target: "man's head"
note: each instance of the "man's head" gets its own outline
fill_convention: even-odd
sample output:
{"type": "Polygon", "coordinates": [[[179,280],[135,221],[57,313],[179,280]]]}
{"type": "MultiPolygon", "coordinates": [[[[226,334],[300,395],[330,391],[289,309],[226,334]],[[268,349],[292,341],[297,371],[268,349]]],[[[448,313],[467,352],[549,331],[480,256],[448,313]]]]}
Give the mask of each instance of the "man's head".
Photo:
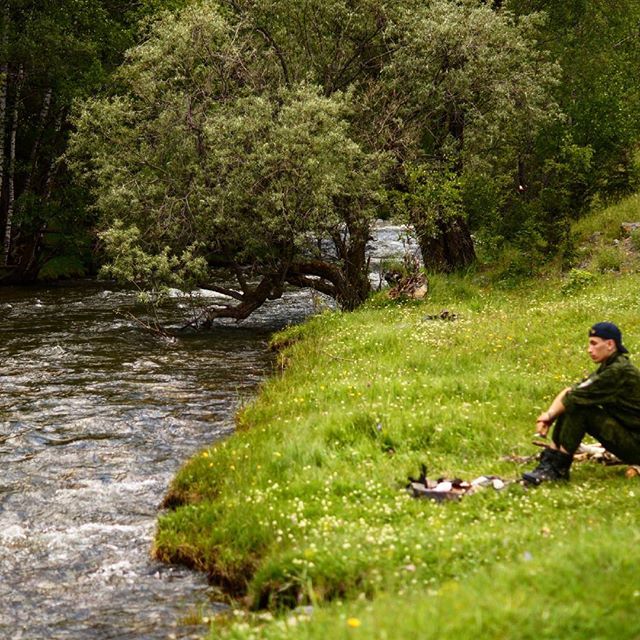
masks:
{"type": "Polygon", "coordinates": [[[622,337],[620,329],[614,324],[609,322],[600,322],[593,325],[589,331],[589,342],[588,353],[594,362],[600,363],[606,360],[615,352],[624,353],[628,352],[622,343],[622,337]]]}

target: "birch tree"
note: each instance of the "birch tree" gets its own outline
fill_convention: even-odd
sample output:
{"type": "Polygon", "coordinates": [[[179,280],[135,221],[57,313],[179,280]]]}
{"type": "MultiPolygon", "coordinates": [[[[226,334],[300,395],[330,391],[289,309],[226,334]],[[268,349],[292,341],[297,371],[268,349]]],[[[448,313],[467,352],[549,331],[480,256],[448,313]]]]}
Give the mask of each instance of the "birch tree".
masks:
{"type": "Polygon", "coordinates": [[[0,269],[0,281],[22,281],[35,278],[40,267],[52,257],[67,254],[81,267],[80,256],[92,242],[89,232],[92,222],[86,214],[85,195],[70,179],[64,162],[58,161],[65,148],[69,129],[68,116],[73,101],[102,89],[108,74],[121,60],[124,50],[133,43],[132,22],[145,13],[162,6],[163,2],[135,2],[124,0],[93,2],[78,0],[43,2],[32,0],[5,0],[0,11],[0,196],[0,264],[9,267],[0,269]]]}
{"type": "MultiPolygon", "coordinates": [[[[0,204],[2,201],[2,196],[4,184],[5,172],[5,142],[8,72],[9,67],[8,62],[9,23],[10,19],[9,5],[7,3],[2,10],[0,29],[1,27],[0,44],[0,204]]],[[[5,233],[3,245],[2,258],[2,263],[6,266],[8,258],[8,248],[6,248],[6,233],[5,233]]]]}

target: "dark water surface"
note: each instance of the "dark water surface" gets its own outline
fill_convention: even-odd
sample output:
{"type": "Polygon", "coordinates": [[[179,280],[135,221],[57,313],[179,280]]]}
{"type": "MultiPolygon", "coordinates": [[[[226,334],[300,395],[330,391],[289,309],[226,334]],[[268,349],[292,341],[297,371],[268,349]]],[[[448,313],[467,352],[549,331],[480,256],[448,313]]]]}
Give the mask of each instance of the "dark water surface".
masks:
{"type": "MultiPolygon", "coordinates": [[[[0,639],[22,640],[67,639],[117,640],[197,637],[206,631],[180,622],[194,609],[215,607],[203,575],[151,561],[150,552],[159,505],[173,475],[190,454],[233,431],[233,417],[240,403],[253,396],[259,383],[272,371],[272,360],[265,346],[271,331],[311,314],[317,300],[307,293],[287,294],[284,300],[266,306],[241,327],[228,325],[203,334],[190,334],[172,344],[144,333],[133,321],[115,313],[119,309],[134,309],[134,293],[108,290],[88,283],[39,289],[0,288],[0,639]]],[[[384,261],[417,249],[401,227],[381,225],[369,250],[372,284],[379,285],[384,261]]],[[[186,303],[176,300],[166,321],[179,327],[185,320],[186,303]]]]}
{"type": "MultiPolygon", "coordinates": [[[[247,328],[223,327],[204,334],[187,336],[172,344],[144,333],[131,321],[113,313],[118,308],[132,307],[136,297],[131,292],[111,292],[87,285],[41,289],[0,289],[0,609],[0,638],[106,639],[187,637],[204,629],[185,626],[179,620],[208,599],[208,586],[200,574],[155,563],[149,555],[159,504],[174,473],[189,455],[233,430],[233,414],[271,370],[271,357],[265,348],[270,330],[285,323],[283,319],[299,319],[310,311],[309,299],[298,296],[292,305],[265,312],[247,328]]],[[[183,314],[176,303],[174,313],[178,322],[183,314]]]]}

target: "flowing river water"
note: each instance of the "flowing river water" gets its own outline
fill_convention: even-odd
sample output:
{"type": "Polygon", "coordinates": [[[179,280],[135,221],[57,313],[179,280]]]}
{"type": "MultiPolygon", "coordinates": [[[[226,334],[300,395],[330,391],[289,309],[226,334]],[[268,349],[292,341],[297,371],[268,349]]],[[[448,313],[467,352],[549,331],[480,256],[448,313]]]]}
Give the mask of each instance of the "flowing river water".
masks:
{"type": "MultiPolygon", "coordinates": [[[[172,344],[142,332],[136,323],[116,312],[135,308],[135,294],[85,283],[41,288],[0,288],[0,591],[0,638],[20,640],[69,639],[156,639],[198,637],[205,629],[185,624],[185,616],[195,609],[215,607],[204,576],[182,568],[166,566],[151,559],[150,551],[159,505],[173,475],[188,456],[233,430],[233,417],[240,403],[250,398],[273,367],[266,345],[271,332],[289,322],[298,322],[314,310],[314,298],[308,293],[287,294],[286,299],[270,305],[239,327],[224,324],[206,333],[186,335],[172,344]]],[[[402,250],[398,235],[392,229],[379,233],[384,255],[402,250]]],[[[178,326],[184,318],[183,305],[176,301],[165,320],[178,326]]]]}

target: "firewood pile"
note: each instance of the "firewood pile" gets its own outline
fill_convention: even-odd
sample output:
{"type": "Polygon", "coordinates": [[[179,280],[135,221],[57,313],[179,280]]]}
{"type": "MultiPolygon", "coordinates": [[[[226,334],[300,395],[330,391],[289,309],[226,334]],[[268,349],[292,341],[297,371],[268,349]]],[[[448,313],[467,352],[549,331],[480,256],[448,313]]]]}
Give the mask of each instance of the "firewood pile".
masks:
{"type": "MultiPolygon", "coordinates": [[[[579,462],[587,460],[594,460],[606,465],[624,465],[624,463],[613,454],[608,451],[601,445],[581,444],[578,450],[574,455],[574,461],[579,462]]],[[[625,473],[626,477],[629,478],[640,476],[640,465],[629,465],[625,473]]]]}
{"type": "MultiPolygon", "coordinates": [[[[582,443],[574,455],[574,462],[594,461],[608,466],[621,465],[626,464],[599,444],[586,444],[582,443]]],[[[514,455],[502,456],[501,461],[513,462],[519,464],[524,464],[534,462],[540,457],[534,454],[526,456],[514,455]]],[[[549,446],[548,442],[536,440],[532,443],[539,447],[546,448],[549,446]]],[[[632,466],[629,469],[634,469],[640,476],[640,465],[632,466]]]]}

